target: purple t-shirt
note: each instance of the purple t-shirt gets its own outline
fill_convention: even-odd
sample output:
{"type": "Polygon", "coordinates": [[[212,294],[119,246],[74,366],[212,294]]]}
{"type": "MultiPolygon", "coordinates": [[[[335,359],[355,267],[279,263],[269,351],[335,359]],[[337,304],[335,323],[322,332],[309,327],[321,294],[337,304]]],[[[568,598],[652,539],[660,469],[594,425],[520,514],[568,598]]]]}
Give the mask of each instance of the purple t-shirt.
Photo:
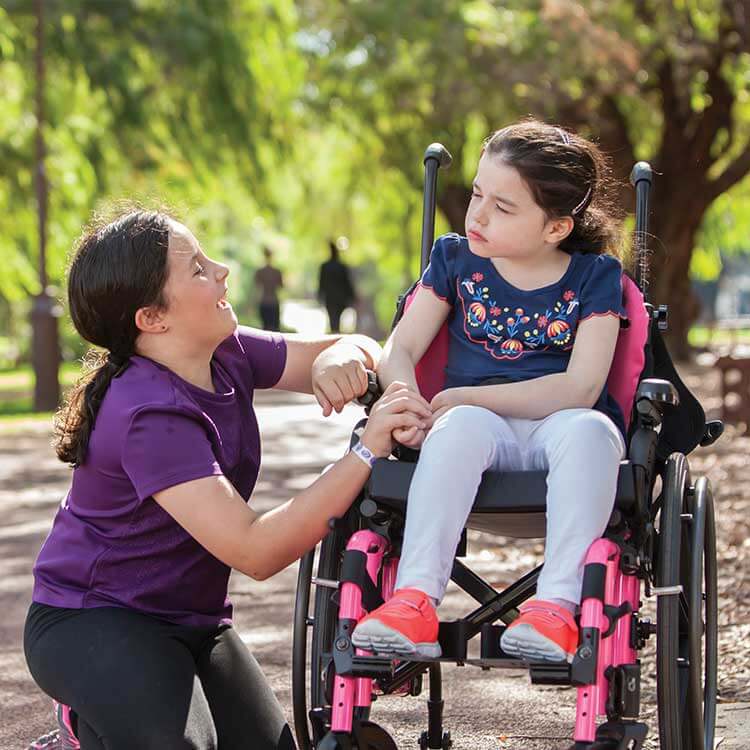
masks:
{"type": "Polygon", "coordinates": [[[281,336],[239,326],[217,349],[211,363],[215,394],[193,385],[148,358],[133,356],[126,371],[112,382],[100,407],[84,464],[74,469],[70,491],[61,505],[35,565],[34,602],[67,608],[127,607],[185,625],[211,625],[231,621],[232,607],[227,595],[230,568],[207,551],[152,499],[153,493],[190,480],[223,474],[247,501],[258,477],[260,458],[260,435],[252,403],[254,388],[272,388],[280,378],[286,362],[286,343],[281,336]]]}

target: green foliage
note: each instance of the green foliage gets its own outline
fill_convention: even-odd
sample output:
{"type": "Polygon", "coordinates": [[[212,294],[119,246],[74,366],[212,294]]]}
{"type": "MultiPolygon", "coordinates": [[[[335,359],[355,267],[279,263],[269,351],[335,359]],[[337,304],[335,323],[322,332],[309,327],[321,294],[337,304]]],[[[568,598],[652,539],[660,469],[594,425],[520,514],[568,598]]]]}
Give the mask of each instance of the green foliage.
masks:
{"type": "MultiPolygon", "coordinates": [[[[46,0],[46,168],[50,186],[47,264],[50,282],[62,290],[66,255],[92,212],[121,197],[174,207],[210,252],[230,263],[232,298],[243,322],[255,319],[253,275],[267,244],[284,271],[288,294],[314,296],[328,238],[345,235],[352,243],[344,258],[358,267],[359,292],[375,297],[383,325],[390,319],[396,295],[418,275],[423,150],[430,141],[442,141],[453,153],[454,165],[442,175],[438,234],[460,218],[483,138],[495,128],[530,112],[595,135],[614,158],[617,174],[624,178],[635,158],[659,159],[669,141],[669,126],[695,130],[724,93],[732,99],[731,115],[710,131],[711,167],[695,189],[703,191],[747,150],[750,131],[750,57],[744,37],[723,38],[735,2],[725,2],[722,16],[719,0],[585,0],[433,0],[346,2],[335,0],[46,0]],[[667,68],[680,97],[677,116],[665,116],[667,68]],[[724,86],[717,87],[711,62],[719,45],[728,44],[719,73],[724,86]]],[[[0,258],[0,331],[27,340],[28,296],[38,291],[37,215],[34,190],[34,15],[30,0],[3,0],[0,5],[0,206],[0,258]]],[[[743,251],[750,226],[750,190],[745,182],[716,200],[707,213],[693,253],[692,274],[703,279],[716,273],[721,253],[743,251]]],[[[679,154],[656,167],[667,173],[693,166],[679,154]]],[[[63,343],[70,357],[81,348],[67,323],[63,343]]]]}
{"type": "Polygon", "coordinates": [[[691,262],[691,277],[703,281],[711,281],[718,277],[722,268],[722,258],[743,254],[750,254],[750,180],[746,180],[736,188],[721,196],[716,200],[707,213],[696,241],[691,262]]]}
{"type": "MultiPolygon", "coordinates": [[[[301,60],[289,43],[296,20],[291,0],[182,0],[178,4],[151,0],[119,0],[115,4],[98,0],[49,0],[45,4],[45,109],[46,173],[49,184],[47,270],[51,283],[62,286],[66,255],[93,211],[122,196],[147,204],[170,203],[195,212],[194,225],[239,247],[239,237],[250,235],[250,222],[234,218],[273,208],[267,190],[267,175],[275,169],[293,140],[298,117],[293,110],[303,71],[301,60]]],[[[4,93],[4,105],[0,113],[0,201],[8,208],[0,214],[0,253],[5,271],[0,276],[0,296],[14,305],[38,290],[38,236],[35,194],[34,19],[32,4],[19,0],[0,7],[0,88],[4,93]]]]}

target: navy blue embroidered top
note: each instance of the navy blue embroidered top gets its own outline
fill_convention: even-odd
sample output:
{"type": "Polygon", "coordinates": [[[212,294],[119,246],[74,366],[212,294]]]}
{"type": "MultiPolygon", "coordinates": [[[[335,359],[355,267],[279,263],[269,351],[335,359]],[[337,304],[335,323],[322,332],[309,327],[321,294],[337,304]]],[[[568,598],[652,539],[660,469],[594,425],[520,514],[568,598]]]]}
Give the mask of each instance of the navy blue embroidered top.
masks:
{"type": "MultiPolygon", "coordinates": [[[[445,388],[478,385],[491,378],[520,381],[566,371],[578,324],[591,316],[606,315],[626,316],[623,300],[620,262],[612,256],[573,252],[568,268],[558,282],[533,290],[520,290],[503,278],[489,259],[471,253],[466,237],[447,233],[435,242],[429,264],[420,282],[453,307],[447,321],[450,341],[445,388]]],[[[594,407],[611,417],[624,434],[624,420],[620,409],[605,386],[594,407]]]]}

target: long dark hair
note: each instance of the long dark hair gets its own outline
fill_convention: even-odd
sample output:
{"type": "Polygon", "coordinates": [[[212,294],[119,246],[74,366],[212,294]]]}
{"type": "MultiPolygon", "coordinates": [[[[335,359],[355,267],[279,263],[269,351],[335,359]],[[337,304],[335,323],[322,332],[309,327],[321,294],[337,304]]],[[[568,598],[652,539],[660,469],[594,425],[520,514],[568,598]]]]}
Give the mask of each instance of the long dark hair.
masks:
{"type": "Polygon", "coordinates": [[[127,369],[130,356],[134,354],[138,330],[135,323],[135,313],[140,307],[153,306],[163,309],[167,307],[164,292],[167,275],[167,254],[170,216],[165,213],[132,210],[107,223],[100,223],[87,230],[76,245],[68,271],[68,300],[70,314],[75,328],[84,339],[100,349],[89,352],[84,361],[84,374],[71,391],[55,418],[54,443],[59,459],[78,467],[85,461],[89,441],[101,403],[112,380],[127,369]]]}
{"type": "Polygon", "coordinates": [[[622,257],[621,212],[611,197],[614,187],[608,160],[595,144],[574,133],[530,118],[492,133],[484,142],[484,150],[516,169],[531,191],[537,203],[549,218],[573,217],[574,229],[559,245],[560,249],[570,253],[577,251],[599,254],[607,252],[618,257],[622,257]]]}

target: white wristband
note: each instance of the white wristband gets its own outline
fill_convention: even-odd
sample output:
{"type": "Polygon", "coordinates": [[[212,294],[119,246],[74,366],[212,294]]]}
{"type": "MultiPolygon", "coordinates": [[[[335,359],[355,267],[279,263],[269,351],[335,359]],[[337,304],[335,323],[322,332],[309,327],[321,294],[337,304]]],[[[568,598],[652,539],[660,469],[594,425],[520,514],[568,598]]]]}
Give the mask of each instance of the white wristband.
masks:
{"type": "Polygon", "coordinates": [[[351,452],[355,455],[370,468],[372,468],[377,458],[360,440],[351,448],[351,452]]]}

